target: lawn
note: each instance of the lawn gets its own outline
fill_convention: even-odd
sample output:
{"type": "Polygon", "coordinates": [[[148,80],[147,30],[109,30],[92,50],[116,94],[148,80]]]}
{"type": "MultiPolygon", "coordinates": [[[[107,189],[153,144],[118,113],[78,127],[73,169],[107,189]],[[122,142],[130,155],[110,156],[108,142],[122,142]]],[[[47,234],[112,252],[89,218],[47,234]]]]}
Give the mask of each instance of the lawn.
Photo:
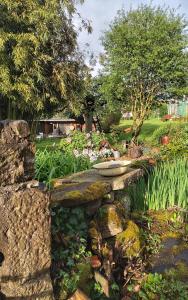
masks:
{"type": "MultiPolygon", "coordinates": [[[[139,136],[139,140],[147,142],[149,137],[153,134],[154,131],[160,127],[165,125],[167,123],[165,122],[164,122],[159,119],[149,119],[144,122],[141,132],[139,136]]],[[[125,129],[131,126],[133,121],[131,120],[122,120],[120,123],[119,128],[125,128],[125,129]]],[[[127,134],[125,134],[125,139],[130,139],[131,137],[131,133],[127,134]]],[[[167,121],[170,122],[172,121],[167,121]]],[[[178,121],[177,123],[179,123],[178,121]]]]}
{"type": "Polygon", "coordinates": [[[37,139],[35,143],[36,145],[36,150],[52,150],[57,148],[60,142],[61,138],[43,138],[45,139],[38,140],[37,139]]]}

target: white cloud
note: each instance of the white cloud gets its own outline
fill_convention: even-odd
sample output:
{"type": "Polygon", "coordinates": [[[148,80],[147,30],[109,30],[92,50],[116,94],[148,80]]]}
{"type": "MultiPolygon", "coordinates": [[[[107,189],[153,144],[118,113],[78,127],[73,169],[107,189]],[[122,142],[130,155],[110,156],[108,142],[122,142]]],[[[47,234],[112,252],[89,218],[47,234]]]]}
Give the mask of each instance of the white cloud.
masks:
{"type": "MultiPolygon", "coordinates": [[[[108,27],[110,23],[113,19],[117,13],[117,11],[123,7],[127,10],[131,7],[133,8],[137,7],[140,3],[148,3],[151,1],[145,0],[85,0],[85,3],[83,5],[79,5],[78,9],[84,19],[89,19],[92,24],[93,30],[92,34],[87,35],[87,32],[81,32],[79,36],[79,44],[82,50],[86,48],[85,44],[89,44],[90,51],[93,52],[97,56],[102,51],[102,47],[101,43],[100,38],[102,34],[108,27]]],[[[188,0],[154,0],[152,3],[155,5],[164,5],[169,6],[173,8],[177,8],[180,4],[181,6],[178,12],[185,14],[188,18],[188,0]]],[[[98,63],[96,68],[100,68],[98,63]]]]}

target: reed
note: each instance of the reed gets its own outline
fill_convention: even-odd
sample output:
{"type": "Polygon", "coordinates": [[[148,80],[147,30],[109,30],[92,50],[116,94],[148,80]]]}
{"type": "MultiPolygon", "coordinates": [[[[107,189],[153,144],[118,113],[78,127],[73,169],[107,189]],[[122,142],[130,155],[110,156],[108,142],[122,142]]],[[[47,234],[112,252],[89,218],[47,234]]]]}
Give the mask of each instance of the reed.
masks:
{"type": "Polygon", "coordinates": [[[133,200],[133,209],[139,209],[146,210],[151,209],[155,210],[164,209],[170,208],[176,206],[182,209],[188,210],[188,161],[184,158],[179,158],[172,161],[167,161],[159,164],[152,172],[149,176],[147,180],[141,179],[130,191],[131,196],[133,200]]]}

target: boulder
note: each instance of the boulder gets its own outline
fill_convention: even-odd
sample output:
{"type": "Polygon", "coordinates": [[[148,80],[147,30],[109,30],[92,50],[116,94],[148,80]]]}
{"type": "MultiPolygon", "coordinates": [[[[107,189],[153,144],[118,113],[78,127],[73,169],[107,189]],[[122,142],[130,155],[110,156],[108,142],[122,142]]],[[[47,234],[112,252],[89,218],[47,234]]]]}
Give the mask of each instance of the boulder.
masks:
{"type": "Polygon", "coordinates": [[[100,284],[104,294],[109,298],[110,295],[108,294],[110,293],[109,284],[108,280],[101,274],[97,271],[95,271],[94,275],[96,282],[98,282],[100,284]]]}
{"type": "Polygon", "coordinates": [[[74,293],[75,294],[68,299],[69,300],[90,300],[90,298],[87,298],[89,297],[85,294],[79,289],[74,293]]]}

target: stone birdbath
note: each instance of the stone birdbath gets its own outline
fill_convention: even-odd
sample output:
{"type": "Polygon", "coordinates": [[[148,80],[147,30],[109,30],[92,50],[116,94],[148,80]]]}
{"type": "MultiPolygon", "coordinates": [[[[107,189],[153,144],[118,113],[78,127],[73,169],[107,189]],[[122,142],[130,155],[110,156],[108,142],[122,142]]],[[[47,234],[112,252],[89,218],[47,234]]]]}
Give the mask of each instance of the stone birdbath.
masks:
{"type": "Polygon", "coordinates": [[[112,161],[104,162],[93,165],[93,168],[97,170],[100,175],[105,176],[113,177],[114,176],[118,176],[124,174],[128,169],[132,162],[133,161],[125,160],[120,160],[116,161],[112,161]]]}

